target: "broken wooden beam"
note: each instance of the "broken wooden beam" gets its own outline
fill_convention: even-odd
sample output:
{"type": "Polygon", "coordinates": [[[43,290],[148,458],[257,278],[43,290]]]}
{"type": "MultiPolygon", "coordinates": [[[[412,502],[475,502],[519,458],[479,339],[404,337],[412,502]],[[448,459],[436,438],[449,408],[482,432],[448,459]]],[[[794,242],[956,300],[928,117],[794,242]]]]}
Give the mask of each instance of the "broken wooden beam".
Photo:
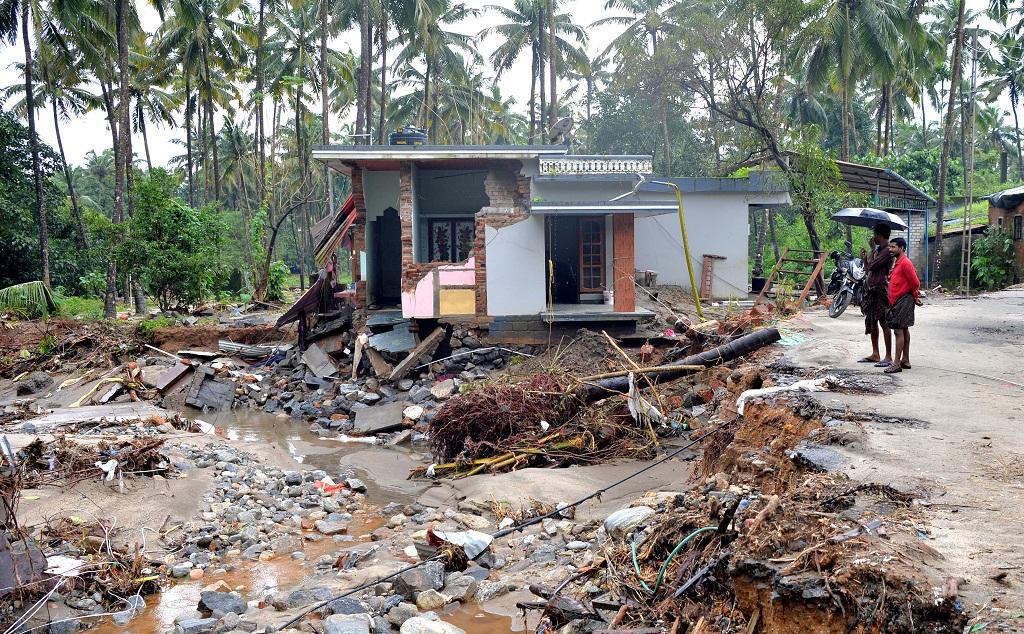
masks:
{"type": "Polygon", "coordinates": [[[388,379],[392,381],[396,381],[403,378],[415,367],[418,362],[426,356],[432,354],[443,338],[446,332],[444,328],[438,327],[426,337],[410,352],[408,356],[399,363],[391,373],[388,379]]]}
{"type": "MultiPolygon", "coordinates": [[[[781,336],[777,328],[766,328],[738,338],[721,346],[693,355],[667,365],[667,368],[647,375],[651,381],[663,381],[677,378],[690,371],[688,367],[697,365],[705,367],[710,367],[731,361],[763,347],[779,341],[781,336]]],[[[627,393],[629,389],[628,377],[614,377],[597,381],[580,389],[583,400],[591,401],[617,394],[627,393]]]]}

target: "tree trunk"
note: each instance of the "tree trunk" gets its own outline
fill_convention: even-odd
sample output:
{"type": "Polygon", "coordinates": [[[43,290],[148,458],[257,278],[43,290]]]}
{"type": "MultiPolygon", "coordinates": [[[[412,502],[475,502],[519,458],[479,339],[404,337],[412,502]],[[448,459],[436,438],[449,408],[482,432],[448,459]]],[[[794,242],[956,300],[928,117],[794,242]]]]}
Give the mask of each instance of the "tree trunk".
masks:
{"type": "MultiPolygon", "coordinates": [[[[299,158],[300,174],[300,182],[305,184],[308,177],[307,166],[307,162],[302,158],[305,152],[304,147],[302,129],[302,111],[301,90],[296,89],[295,102],[295,125],[296,151],[299,158]]],[[[293,217],[292,226],[295,231],[294,235],[300,270],[300,290],[305,291],[306,275],[306,257],[305,240],[299,238],[293,217]]],[[[305,206],[303,203],[303,210],[305,215],[305,206]]]]}
{"type": "Polygon", "coordinates": [[[543,11],[539,17],[538,32],[538,44],[539,58],[538,71],[539,93],[539,113],[538,132],[544,137],[544,143],[547,143],[547,134],[549,125],[547,121],[546,74],[546,66],[545,62],[547,53],[546,49],[545,24],[545,17],[543,11]]]}
{"type": "Polygon", "coordinates": [[[664,176],[670,177],[672,173],[671,155],[670,148],[670,138],[667,120],[666,106],[665,102],[667,98],[663,96],[660,100],[660,122],[662,130],[663,140],[663,162],[664,176]]]}
{"type": "Polygon", "coordinates": [[[367,53],[369,61],[367,65],[367,91],[365,103],[366,113],[364,118],[365,134],[363,142],[368,145],[373,145],[373,124],[374,104],[372,82],[374,53],[373,48],[375,37],[372,22],[368,28],[368,38],[367,53]]]}
{"type": "Polygon", "coordinates": [[[379,110],[378,133],[377,141],[379,145],[385,144],[385,112],[387,101],[387,85],[386,81],[388,38],[388,25],[386,17],[379,28],[381,56],[380,85],[380,99],[379,110]]]}
{"type": "Polygon", "coordinates": [[[769,208],[765,208],[760,212],[761,218],[759,223],[757,218],[758,214],[756,210],[752,215],[754,223],[754,228],[757,236],[755,245],[754,262],[752,273],[753,277],[762,277],[764,268],[763,263],[764,249],[766,238],[769,213],[769,208]]]}
{"type": "Polygon", "coordinates": [[[998,165],[999,173],[999,181],[1001,185],[1007,182],[1008,174],[1008,153],[1004,146],[999,150],[999,161],[998,165]]]}
{"type": "MultiPolygon", "coordinates": [[[[932,275],[938,275],[941,264],[942,242],[943,236],[942,228],[945,214],[946,188],[950,149],[953,134],[955,107],[957,102],[956,95],[961,79],[961,61],[963,46],[965,15],[965,2],[960,2],[959,6],[957,27],[954,36],[953,56],[951,65],[952,73],[946,118],[944,124],[943,139],[940,160],[940,166],[938,188],[938,201],[936,213],[936,231],[934,243],[931,253],[932,260],[929,272],[932,275]]],[[[931,280],[925,280],[926,285],[931,280]]]]}
{"type": "Polygon", "coordinates": [[[776,262],[777,262],[781,259],[781,255],[776,234],[775,217],[775,210],[770,207],[767,213],[767,218],[770,238],[776,262]]]}
{"type": "MultiPolygon", "coordinates": [[[[127,18],[129,0],[118,0],[116,7],[116,37],[118,64],[119,85],[118,89],[117,126],[119,130],[115,160],[115,179],[113,221],[116,226],[124,220],[127,192],[127,171],[130,159],[126,156],[129,152],[128,143],[130,120],[129,114],[130,96],[128,77],[128,31],[127,18]]],[[[115,317],[114,295],[117,293],[116,284],[117,271],[111,255],[111,262],[108,266],[107,277],[108,288],[105,300],[105,317],[110,318],[115,317]]]]}
{"type": "Polygon", "coordinates": [[[849,93],[846,79],[840,78],[842,84],[841,89],[842,111],[842,123],[841,127],[842,133],[841,159],[848,162],[850,155],[849,106],[849,93]]]}
{"type": "Polygon", "coordinates": [[[153,167],[152,164],[150,151],[148,143],[148,137],[145,122],[144,111],[142,105],[141,98],[138,98],[136,102],[136,114],[138,119],[140,131],[142,135],[148,171],[152,171],[153,167]]]}
{"type": "Polygon", "coordinates": [[[266,200],[266,167],[264,105],[264,79],[265,71],[264,66],[266,29],[265,24],[265,8],[266,0],[259,0],[257,43],[256,95],[257,101],[257,128],[258,164],[256,173],[258,180],[258,188],[259,207],[263,207],[266,200]]]}
{"type": "Polygon", "coordinates": [[[194,171],[192,145],[192,112],[193,102],[191,96],[191,87],[189,74],[185,72],[185,116],[186,150],[187,178],[188,192],[188,202],[191,207],[195,207],[196,203],[196,195],[194,179],[194,171]]]}
{"type": "Polygon", "coordinates": [[[922,141],[921,150],[927,150],[927,140],[926,99],[924,87],[922,84],[921,91],[921,113],[922,135],[922,141]]]}
{"type": "MultiPolygon", "coordinates": [[[[330,140],[330,124],[328,70],[328,52],[327,43],[329,27],[329,17],[327,0],[320,0],[320,31],[321,35],[320,42],[320,58],[321,106],[322,128],[321,142],[326,146],[330,140]]],[[[328,214],[334,212],[334,195],[333,180],[330,176],[330,168],[325,162],[323,175],[327,201],[328,214]]]]}
{"type": "Polygon", "coordinates": [[[362,136],[365,131],[365,122],[366,104],[369,97],[369,76],[371,71],[370,60],[370,29],[369,0],[361,0],[360,21],[360,64],[356,110],[356,144],[367,144],[366,138],[362,136]]]}
{"type": "Polygon", "coordinates": [[[536,124],[537,124],[536,113],[536,90],[538,57],[535,44],[532,51],[531,66],[531,78],[529,107],[530,115],[530,123],[528,144],[532,145],[537,135],[536,124]]]}
{"type": "Polygon", "coordinates": [[[213,163],[213,174],[212,174],[214,197],[214,201],[219,203],[221,200],[221,183],[215,121],[214,116],[214,106],[212,96],[213,89],[209,61],[209,51],[204,47],[202,52],[204,68],[206,76],[207,91],[206,108],[208,120],[208,133],[211,147],[213,163]]]}
{"type": "Polygon", "coordinates": [[[33,60],[29,33],[30,15],[30,3],[26,0],[21,1],[22,16],[22,34],[25,58],[25,90],[29,140],[33,171],[34,205],[38,228],[40,252],[41,275],[40,279],[46,287],[50,286],[49,248],[48,237],[48,224],[43,197],[40,155],[38,140],[36,134],[34,92],[32,72],[32,66],[33,60]]]}
{"type": "Polygon", "coordinates": [[[553,11],[552,0],[546,0],[546,5],[549,35],[549,64],[550,86],[550,124],[553,125],[558,119],[557,96],[557,62],[556,31],[553,11]]]}
{"type": "Polygon", "coordinates": [[[1019,124],[1017,104],[1017,100],[1014,100],[1012,104],[1012,110],[1014,118],[1014,127],[1018,161],[1019,179],[1024,182],[1024,160],[1022,160],[1022,151],[1021,134],[1019,124]]]}
{"type": "Polygon", "coordinates": [[[68,189],[72,212],[76,227],[76,244],[80,250],[88,248],[88,242],[76,193],[74,187],[71,169],[67,162],[62,140],[59,123],[58,106],[56,98],[51,96],[54,126],[55,134],[60,155],[62,168],[68,189]]]}

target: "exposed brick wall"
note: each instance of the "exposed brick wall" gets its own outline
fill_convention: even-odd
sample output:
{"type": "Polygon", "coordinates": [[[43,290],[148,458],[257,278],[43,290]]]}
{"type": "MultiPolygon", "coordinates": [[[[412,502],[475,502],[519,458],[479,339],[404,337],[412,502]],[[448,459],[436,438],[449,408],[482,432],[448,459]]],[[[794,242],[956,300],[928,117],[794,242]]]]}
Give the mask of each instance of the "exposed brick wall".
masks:
{"type": "Polygon", "coordinates": [[[367,295],[366,282],[360,279],[362,275],[359,253],[365,250],[366,212],[362,170],[358,168],[353,168],[351,176],[352,195],[357,216],[352,228],[352,260],[351,265],[352,277],[355,287],[355,300],[357,309],[364,309],[367,305],[367,295]]]}

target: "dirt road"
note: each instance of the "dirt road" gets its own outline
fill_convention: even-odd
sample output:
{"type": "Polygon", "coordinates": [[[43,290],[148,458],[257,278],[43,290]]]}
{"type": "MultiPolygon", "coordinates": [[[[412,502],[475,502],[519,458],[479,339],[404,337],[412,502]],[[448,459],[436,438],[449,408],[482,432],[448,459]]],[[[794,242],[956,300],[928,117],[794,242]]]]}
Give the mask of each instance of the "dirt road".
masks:
{"type": "MultiPolygon", "coordinates": [[[[960,580],[960,594],[967,612],[984,620],[988,615],[1024,621],[1024,556],[1020,536],[1024,530],[1024,336],[1024,290],[1011,290],[968,299],[934,298],[917,311],[917,324],[912,331],[911,370],[897,375],[894,388],[881,395],[819,394],[819,398],[832,406],[847,406],[853,411],[919,419],[922,423],[869,423],[863,440],[838,449],[845,461],[843,469],[855,480],[885,483],[913,493],[931,507],[921,536],[944,557],[945,573],[960,580]]],[[[806,314],[788,323],[792,331],[806,339],[788,351],[784,358],[800,366],[832,367],[869,372],[880,371],[856,361],[870,351],[859,312],[855,308],[835,321],[822,312],[806,314]]]]}

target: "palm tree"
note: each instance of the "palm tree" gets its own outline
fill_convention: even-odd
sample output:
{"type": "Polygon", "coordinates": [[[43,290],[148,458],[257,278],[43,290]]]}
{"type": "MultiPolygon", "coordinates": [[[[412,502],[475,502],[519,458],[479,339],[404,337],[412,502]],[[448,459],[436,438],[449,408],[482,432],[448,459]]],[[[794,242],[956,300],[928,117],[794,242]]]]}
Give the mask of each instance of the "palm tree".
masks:
{"type": "MultiPolygon", "coordinates": [[[[496,13],[507,22],[482,30],[479,36],[499,35],[503,40],[489,57],[499,79],[504,72],[510,69],[521,54],[528,50],[531,52],[531,82],[529,108],[530,120],[529,143],[533,143],[538,127],[542,128],[545,115],[542,111],[539,124],[536,104],[538,82],[543,83],[544,50],[551,51],[552,32],[544,33],[544,25],[548,19],[547,0],[515,0],[512,8],[488,4],[487,9],[496,13]]],[[[559,36],[559,34],[569,36],[577,42],[586,42],[586,31],[574,24],[568,12],[554,15],[552,27],[554,31],[554,45],[560,56],[568,62],[568,66],[577,67],[587,63],[585,52],[570,40],[559,36]]],[[[552,11],[557,10],[557,1],[552,1],[552,11]]]]}
{"type": "MultiPolygon", "coordinates": [[[[70,167],[67,162],[60,125],[61,121],[68,121],[74,116],[80,116],[96,105],[97,99],[85,87],[79,58],[72,58],[73,51],[67,49],[63,55],[54,55],[52,50],[45,42],[37,51],[34,75],[43,78],[42,83],[36,84],[33,98],[36,103],[51,103],[54,129],[63,172],[76,228],[76,241],[78,248],[88,248],[88,242],[70,167]]],[[[20,116],[27,116],[27,104],[23,85],[15,84],[5,88],[0,94],[0,101],[7,102],[16,99],[10,106],[10,110],[20,116]]],[[[22,62],[14,65],[24,73],[22,62]]]]}
{"type": "Polygon", "coordinates": [[[631,54],[639,52],[654,58],[657,53],[661,37],[668,25],[666,11],[673,4],[668,0],[607,0],[604,8],[624,10],[628,15],[611,16],[595,21],[592,26],[611,24],[625,26],[624,30],[611,41],[601,57],[614,53],[622,59],[631,54]],[[646,48],[649,42],[650,48],[646,48]]]}
{"type": "Polygon", "coordinates": [[[850,103],[858,72],[866,68],[874,69],[888,81],[894,77],[899,64],[897,60],[902,27],[906,21],[900,6],[892,0],[862,0],[855,3],[848,0],[830,0],[823,5],[821,10],[804,30],[810,46],[807,56],[806,75],[811,86],[818,88],[831,81],[837,85],[842,101],[841,125],[842,135],[841,159],[850,160],[850,103]]]}
{"type": "Polygon", "coordinates": [[[589,141],[589,136],[592,131],[591,126],[593,115],[593,105],[594,95],[599,84],[607,84],[611,79],[611,74],[608,69],[610,63],[607,57],[601,57],[591,58],[582,46],[578,51],[577,61],[568,73],[568,77],[575,81],[582,81],[585,86],[585,100],[586,122],[585,126],[589,141]]]}
{"type": "Polygon", "coordinates": [[[997,105],[980,105],[977,114],[977,126],[981,149],[993,150],[998,155],[999,183],[1006,183],[1008,179],[1008,156],[1014,147],[1012,140],[1015,135],[1015,131],[1003,122],[1004,113],[997,105]]]}
{"type": "MultiPolygon", "coordinates": [[[[951,65],[952,73],[950,85],[950,90],[944,124],[938,181],[938,201],[936,215],[936,227],[942,228],[944,222],[946,191],[950,148],[953,137],[954,115],[957,98],[956,93],[960,83],[963,68],[962,59],[966,21],[965,0],[960,0],[958,9],[956,26],[953,35],[953,48],[951,65]]],[[[929,271],[940,271],[943,233],[940,229],[935,235],[935,245],[929,271]]]]}
{"type": "Polygon", "coordinates": [[[243,250],[248,268],[253,271],[255,264],[252,250],[251,231],[252,212],[247,181],[247,175],[251,182],[254,163],[252,159],[254,155],[253,138],[232,119],[227,117],[222,125],[218,140],[224,160],[225,177],[235,189],[235,206],[241,211],[243,234],[243,250]]]}
{"type": "Polygon", "coordinates": [[[462,22],[478,15],[479,11],[460,3],[453,4],[450,0],[421,0],[408,7],[399,22],[414,24],[413,28],[400,33],[399,42],[403,46],[394,63],[400,68],[410,67],[416,62],[422,62],[425,68],[422,74],[423,89],[421,106],[418,111],[417,124],[429,127],[432,142],[436,142],[438,133],[436,122],[439,121],[437,109],[437,96],[431,92],[449,76],[456,76],[465,66],[464,53],[475,63],[482,61],[471,36],[444,29],[445,25],[462,22]]]}
{"type": "Polygon", "coordinates": [[[134,131],[142,135],[144,149],[148,169],[152,170],[152,162],[148,140],[147,121],[159,125],[165,124],[173,127],[176,123],[174,113],[181,104],[179,97],[173,90],[169,90],[173,83],[174,76],[178,69],[160,58],[153,54],[151,43],[145,34],[139,34],[133,47],[133,59],[135,68],[132,77],[134,104],[132,115],[134,131]]]}
{"type": "Polygon", "coordinates": [[[25,105],[28,127],[29,142],[32,164],[34,196],[34,212],[38,223],[40,252],[41,280],[47,288],[50,282],[48,220],[44,209],[40,149],[35,124],[36,113],[35,92],[33,73],[35,66],[31,42],[40,42],[44,37],[54,46],[67,48],[63,38],[63,27],[71,22],[73,15],[83,9],[75,0],[64,0],[48,5],[39,0],[1,0],[0,5],[0,38],[14,45],[19,37],[19,28],[24,51],[23,65],[25,105]]]}
{"type": "Polygon", "coordinates": [[[1018,107],[1024,87],[1024,45],[1019,37],[1006,34],[995,38],[994,47],[985,52],[982,62],[991,78],[981,84],[988,90],[988,100],[993,101],[1004,91],[1009,98],[1014,121],[1014,131],[1019,177],[1024,182],[1024,163],[1021,147],[1021,135],[1018,114],[1018,107]]]}

